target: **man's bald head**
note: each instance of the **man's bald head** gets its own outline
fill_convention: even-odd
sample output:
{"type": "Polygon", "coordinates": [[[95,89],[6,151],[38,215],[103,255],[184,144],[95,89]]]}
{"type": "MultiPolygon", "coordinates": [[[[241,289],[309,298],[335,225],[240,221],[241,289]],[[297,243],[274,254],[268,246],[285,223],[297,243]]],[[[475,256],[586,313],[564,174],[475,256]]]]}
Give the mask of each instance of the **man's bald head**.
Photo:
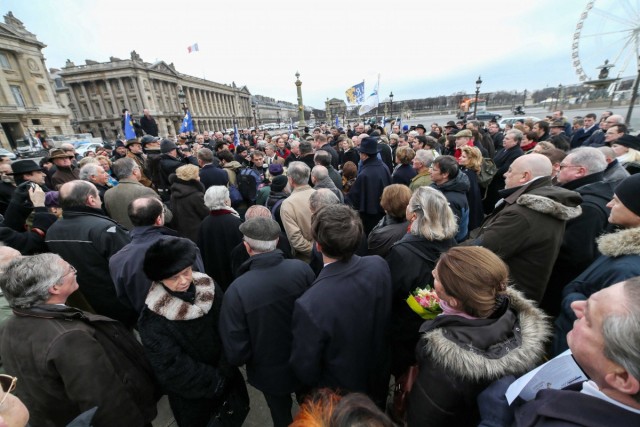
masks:
{"type": "Polygon", "coordinates": [[[550,176],[552,173],[552,165],[550,160],[546,156],[536,153],[532,153],[518,158],[513,162],[513,165],[517,165],[521,170],[530,172],[533,178],[545,176],[550,176]]]}

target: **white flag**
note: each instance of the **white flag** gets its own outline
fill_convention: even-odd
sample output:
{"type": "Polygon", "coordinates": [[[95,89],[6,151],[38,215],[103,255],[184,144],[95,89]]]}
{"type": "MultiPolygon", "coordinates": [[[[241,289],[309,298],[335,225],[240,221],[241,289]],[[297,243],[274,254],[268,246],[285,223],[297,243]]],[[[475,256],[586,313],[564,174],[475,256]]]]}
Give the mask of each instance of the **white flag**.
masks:
{"type": "Polygon", "coordinates": [[[361,106],[358,113],[360,115],[366,114],[368,112],[378,107],[379,103],[378,91],[379,79],[370,95],[366,98],[364,102],[361,106]]]}

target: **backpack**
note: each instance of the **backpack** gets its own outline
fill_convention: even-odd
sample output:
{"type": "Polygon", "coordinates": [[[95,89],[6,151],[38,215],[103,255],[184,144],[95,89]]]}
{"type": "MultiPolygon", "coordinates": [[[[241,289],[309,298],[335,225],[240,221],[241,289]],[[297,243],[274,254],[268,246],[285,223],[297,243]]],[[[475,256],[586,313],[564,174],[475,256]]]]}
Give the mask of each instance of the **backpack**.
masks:
{"type": "Polygon", "coordinates": [[[243,201],[250,203],[255,203],[257,195],[257,182],[256,177],[253,171],[249,168],[243,168],[237,176],[237,185],[239,192],[242,197],[243,201]]]}
{"type": "Polygon", "coordinates": [[[491,182],[497,171],[497,167],[493,159],[489,158],[482,158],[481,170],[478,174],[478,182],[481,188],[486,189],[491,182]]]}
{"type": "Polygon", "coordinates": [[[237,186],[233,184],[229,184],[228,188],[232,207],[237,207],[244,199],[237,186]]]}

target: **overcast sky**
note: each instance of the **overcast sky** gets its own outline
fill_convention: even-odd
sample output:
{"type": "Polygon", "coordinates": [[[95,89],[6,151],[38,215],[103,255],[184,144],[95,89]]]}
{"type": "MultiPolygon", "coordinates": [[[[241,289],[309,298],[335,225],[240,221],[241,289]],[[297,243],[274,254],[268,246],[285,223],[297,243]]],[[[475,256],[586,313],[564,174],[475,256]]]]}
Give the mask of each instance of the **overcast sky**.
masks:
{"type": "MultiPolygon", "coordinates": [[[[86,58],[105,63],[112,56],[127,59],[133,49],[147,62],[162,60],[174,64],[179,72],[222,83],[246,85],[252,93],[296,103],[295,72],[300,71],[305,105],[323,108],[326,97],[343,99],[348,87],[365,79],[368,92],[379,73],[381,101],[393,90],[395,100],[451,94],[460,91],[474,93],[477,76],[482,75],[482,91],[506,90],[519,92],[579,82],[571,61],[572,37],[587,0],[551,0],[519,1],[513,0],[397,1],[326,0],[322,1],[264,0],[185,0],[168,2],[137,0],[0,0],[0,11],[3,15],[10,11],[47,46],[44,50],[48,68],[62,68],[67,58],[80,65],[86,58]],[[189,54],[186,47],[197,42],[201,51],[189,54]]],[[[592,69],[613,54],[610,47],[591,47],[585,68],[587,73],[595,77],[598,72],[592,69]]],[[[595,6],[607,8],[607,4],[638,4],[637,0],[624,1],[599,0],[595,6]]],[[[598,17],[591,13],[588,24],[598,26],[598,17]]],[[[634,75],[635,62],[624,75],[634,75]]]]}

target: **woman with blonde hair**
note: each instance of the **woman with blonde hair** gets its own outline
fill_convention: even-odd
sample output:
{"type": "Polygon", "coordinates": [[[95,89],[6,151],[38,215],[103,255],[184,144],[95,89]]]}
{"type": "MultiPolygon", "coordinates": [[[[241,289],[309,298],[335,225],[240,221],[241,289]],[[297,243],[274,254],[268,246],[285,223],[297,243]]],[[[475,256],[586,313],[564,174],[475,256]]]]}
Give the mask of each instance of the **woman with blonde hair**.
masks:
{"type": "Polygon", "coordinates": [[[198,228],[202,220],[206,217],[209,212],[204,203],[204,186],[200,183],[198,166],[192,165],[185,165],[176,169],[176,172],[169,177],[171,184],[171,196],[170,200],[172,213],[173,213],[172,228],[178,232],[180,236],[185,237],[195,242],[197,238],[198,228]]]}
{"type": "Polygon", "coordinates": [[[627,169],[629,164],[635,163],[635,167],[637,168],[640,161],[640,138],[626,134],[614,141],[611,146],[617,156],[616,158],[621,165],[627,169]]]}
{"type": "Polygon", "coordinates": [[[481,170],[483,159],[481,152],[477,147],[467,146],[461,147],[461,154],[458,160],[461,171],[469,178],[470,188],[467,194],[467,198],[469,206],[469,221],[468,230],[471,231],[480,226],[484,218],[484,214],[482,204],[482,190],[479,184],[478,177],[481,170]]]}
{"type": "Polygon", "coordinates": [[[508,267],[500,258],[488,249],[480,247],[454,247],[441,255],[433,271],[433,282],[443,312],[434,319],[425,321],[420,328],[420,341],[418,346],[419,372],[409,396],[407,420],[409,426],[441,425],[456,426],[477,426],[480,420],[476,398],[492,382],[507,375],[520,376],[540,363],[545,354],[545,342],[550,335],[550,325],[545,314],[519,292],[508,286],[508,267]]]}
{"type": "Polygon", "coordinates": [[[386,259],[390,267],[393,289],[391,337],[392,335],[392,361],[391,372],[396,379],[406,371],[409,366],[415,363],[415,347],[419,338],[418,330],[423,320],[410,309],[405,300],[416,288],[423,288],[433,284],[431,272],[439,256],[456,244],[454,237],[457,232],[457,222],[446,198],[441,192],[431,187],[423,186],[415,190],[405,210],[405,215],[409,223],[409,232],[400,240],[393,245],[386,259]]]}

